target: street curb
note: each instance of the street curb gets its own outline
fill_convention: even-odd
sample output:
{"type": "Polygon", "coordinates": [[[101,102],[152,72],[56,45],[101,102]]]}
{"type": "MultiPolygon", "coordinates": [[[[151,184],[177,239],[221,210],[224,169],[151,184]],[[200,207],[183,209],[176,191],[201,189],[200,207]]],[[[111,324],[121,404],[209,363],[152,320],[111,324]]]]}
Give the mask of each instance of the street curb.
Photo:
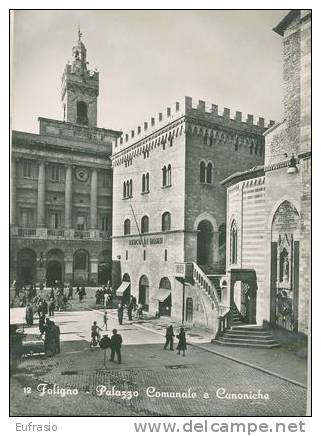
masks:
{"type": "MultiPolygon", "coordinates": [[[[262,372],[290,383],[298,386],[307,390],[307,386],[295,380],[291,379],[269,370],[242,360],[230,356],[207,348],[201,345],[193,343],[187,342],[188,345],[195,347],[213,354],[235,362],[244,365],[262,372]]],[[[137,323],[132,323],[141,328],[155,333],[163,336],[163,333],[154,330],[150,328],[137,323]]],[[[101,311],[94,309],[90,309],[90,310],[101,313],[101,311]]],[[[112,319],[117,319],[116,317],[109,315],[112,319]]]]}

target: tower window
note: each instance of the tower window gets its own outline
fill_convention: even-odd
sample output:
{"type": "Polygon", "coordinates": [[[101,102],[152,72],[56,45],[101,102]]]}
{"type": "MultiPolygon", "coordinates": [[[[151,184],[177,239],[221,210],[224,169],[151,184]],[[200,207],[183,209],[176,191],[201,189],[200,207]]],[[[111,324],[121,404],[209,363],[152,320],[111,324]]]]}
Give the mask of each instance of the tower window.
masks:
{"type": "Polygon", "coordinates": [[[124,222],[124,235],[129,235],[131,230],[130,227],[130,220],[128,219],[127,218],[124,222]]]}
{"type": "Polygon", "coordinates": [[[87,105],[86,103],[82,101],[78,101],[77,104],[77,123],[80,124],[88,125],[88,118],[87,109],[87,105]]]}
{"type": "Polygon", "coordinates": [[[205,162],[203,161],[201,161],[200,166],[200,181],[201,183],[205,183],[206,177],[206,169],[205,162]]]}
{"type": "Polygon", "coordinates": [[[230,241],[230,253],[231,251],[230,262],[232,264],[236,264],[237,262],[237,239],[238,239],[236,222],[234,220],[231,226],[230,241]]]}
{"type": "Polygon", "coordinates": [[[171,227],[171,216],[169,212],[164,212],[162,216],[162,231],[169,231],[171,227]]]}
{"type": "Polygon", "coordinates": [[[206,177],[206,182],[210,184],[212,183],[212,172],[213,166],[211,162],[210,163],[209,162],[207,166],[206,177]]]}
{"type": "Polygon", "coordinates": [[[167,261],[168,257],[167,249],[165,249],[164,254],[164,260],[167,261]]]}

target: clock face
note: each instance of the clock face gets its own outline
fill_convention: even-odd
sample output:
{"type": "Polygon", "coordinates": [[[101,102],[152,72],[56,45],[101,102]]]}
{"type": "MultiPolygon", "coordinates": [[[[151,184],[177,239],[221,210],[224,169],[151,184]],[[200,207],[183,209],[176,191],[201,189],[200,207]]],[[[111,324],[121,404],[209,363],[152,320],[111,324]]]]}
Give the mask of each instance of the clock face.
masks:
{"type": "Polygon", "coordinates": [[[89,176],[88,173],[87,169],[83,168],[77,168],[75,174],[77,180],[82,182],[86,182],[87,181],[89,176]]]}

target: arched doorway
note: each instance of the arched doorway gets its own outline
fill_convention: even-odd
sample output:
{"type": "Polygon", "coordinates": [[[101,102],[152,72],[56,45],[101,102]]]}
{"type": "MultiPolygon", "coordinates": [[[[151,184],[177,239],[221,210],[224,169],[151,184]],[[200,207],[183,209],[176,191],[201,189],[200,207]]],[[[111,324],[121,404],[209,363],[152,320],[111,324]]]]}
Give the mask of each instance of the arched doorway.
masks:
{"type": "Polygon", "coordinates": [[[159,289],[162,295],[160,295],[159,300],[159,316],[171,316],[172,299],[171,294],[171,284],[168,278],[167,277],[163,277],[160,282],[159,289]]]}
{"type": "Polygon", "coordinates": [[[59,285],[63,284],[64,278],[64,254],[61,250],[57,249],[52,249],[47,253],[46,276],[46,282],[47,286],[59,285]]]}
{"type": "MultiPolygon", "coordinates": [[[[122,298],[122,304],[129,304],[130,300],[131,290],[131,286],[129,283],[129,285],[124,292],[122,298]]],[[[128,282],[131,283],[131,281],[130,277],[128,273],[124,273],[122,281],[124,282],[128,282]]]]}
{"type": "Polygon", "coordinates": [[[112,262],[111,261],[111,252],[108,250],[104,250],[99,254],[98,273],[98,283],[102,285],[107,285],[107,283],[111,281],[112,262]]]}
{"type": "MultiPolygon", "coordinates": [[[[234,283],[233,296],[235,305],[239,315],[242,320],[243,321],[250,324],[256,324],[256,293],[257,289],[256,282],[251,281],[247,282],[247,281],[238,280],[234,283]]],[[[235,318],[235,312],[234,315],[235,318]]]]}
{"type": "Polygon", "coordinates": [[[47,273],[46,278],[47,286],[52,286],[57,283],[61,283],[62,281],[62,266],[60,262],[53,260],[47,263],[47,273]]]}
{"type": "Polygon", "coordinates": [[[36,253],[32,249],[26,248],[19,251],[17,257],[17,276],[19,285],[22,286],[29,285],[35,283],[36,279],[36,253]]]}
{"type": "Polygon", "coordinates": [[[189,297],[187,298],[186,299],[186,312],[185,319],[187,323],[192,323],[193,321],[193,299],[189,297]]]}
{"type": "Polygon", "coordinates": [[[139,285],[139,290],[138,303],[142,305],[143,306],[143,310],[148,312],[149,310],[149,283],[148,278],[144,275],[140,278],[139,285]]]}
{"type": "Polygon", "coordinates": [[[88,283],[89,279],[89,254],[86,250],[80,249],[74,253],[73,262],[73,276],[74,284],[77,285],[83,285],[88,283]]]}
{"type": "Polygon", "coordinates": [[[197,263],[200,265],[208,265],[213,263],[213,227],[211,223],[207,220],[203,220],[198,224],[197,231],[198,231],[197,238],[197,263]]]}
{"type": "Polygon", "coordinates": [[[291,202],[286,200],[281,203],[277,209],[273,217],[271,232],[271,323],[286,330],[297,332],[298,326],[299,277],[300,239],[300,217],[298,212],[291,202]]]}

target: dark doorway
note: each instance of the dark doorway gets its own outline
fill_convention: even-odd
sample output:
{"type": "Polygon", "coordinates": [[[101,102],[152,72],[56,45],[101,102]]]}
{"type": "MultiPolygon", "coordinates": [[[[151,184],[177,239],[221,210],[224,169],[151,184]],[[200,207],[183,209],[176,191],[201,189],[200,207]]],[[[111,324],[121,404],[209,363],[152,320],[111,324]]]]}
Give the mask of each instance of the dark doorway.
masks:
{"type": "Polygon", "coordinates": [[[21,286],[33,284],[36,278],[36,255],[34,251],[30,249],[23,249],[18,253],[17,260],[17,270],[18,282],[21,286]]]}
{"type": "Polygon", "coordinates": [[[186,317],[185,315],[186,320],[188,323],[192,323],[193,321],[193,299],[191,298],[187,298],[186,301],[186,317]]]}
{"type": "Polygon", "coordinates": [[[148,312],[149,310],[149,283],[148,278],[144,275],[140,278],[139,287],[139,292],[138,303],[142,305],[143,306],[143,310],[148,312]]]}
{"type": "Polygon", "coordinates": [[[47,271],[46,278],[47,286],[53,286],[57,283],[62,283],[62,266],[60,262],[56,261],[50,261],[47,265],[47,271]]]}
{"type": "Polygon", "coordinates": [[[160,282],[159,289],[164,293],[164,297],[167,296],[163,300],[159,300],[159,316],[171,316],[172,299],[171,294],[171,284],[168,278],[167,277],[163,277],[160,282]]]}
{"type": "Polygon", "coordinates": [[[197,239],[197,263],[200,265],[210,265],[213,261],[213,254],[212,256],[213,248],[213,228],[211,222],[204,220],[199,223],[197,230],[198,230],[197,239]]]}

